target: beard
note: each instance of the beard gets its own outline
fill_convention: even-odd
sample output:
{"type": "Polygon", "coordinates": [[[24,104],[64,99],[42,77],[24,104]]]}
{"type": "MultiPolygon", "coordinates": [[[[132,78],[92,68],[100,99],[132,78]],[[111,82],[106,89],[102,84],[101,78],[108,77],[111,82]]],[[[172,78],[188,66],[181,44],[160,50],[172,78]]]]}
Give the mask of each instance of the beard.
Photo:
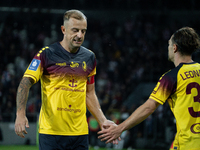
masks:
{"type": "Polygon", "coordinates": [[[72,53],[76,53],[82,44],[83,43],[79,44],[71,43],[70,45],[70,49],[72,50],[70,50],[72,53]]]}
{"type": "Polygon", "coordinates": [[[77,48],[78,48],[82,45],[83,41],[83,40],[76,38],[72,41],[72,44],[71,42],[72,47],[77,48]]]}

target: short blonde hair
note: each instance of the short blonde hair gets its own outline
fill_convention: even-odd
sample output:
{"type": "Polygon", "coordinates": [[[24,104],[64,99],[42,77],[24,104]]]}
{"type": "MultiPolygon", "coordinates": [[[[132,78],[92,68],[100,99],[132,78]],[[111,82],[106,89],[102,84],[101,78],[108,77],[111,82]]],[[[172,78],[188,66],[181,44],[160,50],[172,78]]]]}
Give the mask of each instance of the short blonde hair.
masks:
{"type": "Polygon", "coordinates": [[[78,10],[69,10],[65,12],[63,18],[63,20],[64,22],[69,20],[70,18],[74,18],[79,20],[83,20],[83,19],[87,20],[86,16],[80,11],[78,10]]]}

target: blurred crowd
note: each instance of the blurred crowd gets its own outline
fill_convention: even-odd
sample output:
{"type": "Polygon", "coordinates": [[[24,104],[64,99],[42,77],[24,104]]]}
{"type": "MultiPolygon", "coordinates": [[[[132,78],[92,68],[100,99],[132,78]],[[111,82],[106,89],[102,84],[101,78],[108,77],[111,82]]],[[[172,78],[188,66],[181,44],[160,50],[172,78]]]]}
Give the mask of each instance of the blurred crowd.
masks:
{"type": "MultiPolygon", "coordinates": [[[[119,123],[128,117],[138,106],[134,104],[128,106],[123,104],[140,83],[152,82],[156,83],[161,75],[170,69],[174,67],[172,63],[168,62],[168,41],[172,33],[184,25],[178,21],[170,22],[168,17],[164,15],[155,16],[150,14],[141,14],[128,18],[124,21],[114,20],[103,22],[97,19],[88,17],[88,28],[83,46],[89,48],[96,54],[97,62],[96,92],[103,111],[109,118],[119,123]]],[[[25,71],[33,57],[42,47],[62,39],[62,34],[59,27],[62,23],[62,14],[57,15],[34,13],[26,13],[19,12],[19,14],[11,13],[7,14],[4,20],[0,20],[0,107],[0,122],[10,122],[15,120],[16,104],[16,93],[18,85],[25,71]]],[[[135,137],[141,137],[145,135],[152,138],[154,131],[152,127],[156,119],[160,137],[164,136],[164,130],[159,127],[163,124],[164,119],[170,117],[173,125],[173,118],[167,104],[158,108],[153,116],[149,117],[143,124],[133,130],[135,137]],[[144,132],[144,127],[148,128],[148,132],[144,132]]],[[[37,116],[40,110],[41,99],[40,98],[40,83],[38,82],[31,88],[27,105],[27,114],[30,121],[37,121],[37,116]]],[[[188,21],[187,25],[195,28],[199,33],[200,29],[198,25],[188,21]]],[[[143,99],[139,99],[139,104],[143,104],[147,97],[143,99]]],[[[88,118],[91,116],[88,112],[88,118]]],[[[126,135],[131,134],[131,131],[126,135]]]]}
{"type": "Polygon", "coordinates": [[[127,9],[131,10],[136,9],[138,10],[143,9],[153,9],[153,10],[157,9],[161,10],[166,9],[172,10],[171,9],[177,10],[177,9],[198,10],[199,8],[200,1],[198,0],[189,0],[191,1],[185,0],[175,0],[177,1],[171,0],[162,0],[164,1],[156,0],[106,0],[101,0],[97,1],[89,0],[83,0],[63,1],[58,1],[56,4],[54,0],[48,0],[48,2],[44,0],[33,0],[35,1],[29,0],[17,0],[19,1],[13,0],[8,0],[6,1],[0,1],[0,6],[11,7],[9,6],[18,7],[25,7],[29,6],[31,8],[51,8],[68,9],[73,8],[82,9],[82,8],[86,9],[95,10],[110,9],[127,10],[127,9]]]}

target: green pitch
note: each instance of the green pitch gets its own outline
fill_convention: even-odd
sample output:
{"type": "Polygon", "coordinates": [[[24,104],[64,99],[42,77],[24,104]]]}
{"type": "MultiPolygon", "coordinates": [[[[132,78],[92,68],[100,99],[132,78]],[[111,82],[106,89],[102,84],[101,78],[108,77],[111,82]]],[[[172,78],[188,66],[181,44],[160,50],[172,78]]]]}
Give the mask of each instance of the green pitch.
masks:
{"type": "Polygon", "coordinates": [[[0,145],[0,150],[38,150],[38,147],[36,146],[20,146],[22,145],[18,146],[4,146],[0,145]]]}
{"type": "MultiPolygon", "coordinates": [[[[7,146],[3,145],[5,146],[0,145],[0,150],[38,150],[38,146],[20,146],[22,145],[18,146],[7,146]]],[[[97,150],[109,150],[106,148],[100,148],[97,150]]],[[[98,149],[91,148],[88,150],[96,150],[98,149]]],[[[136,149],[139,150],[143,150],[141,149],[136,149]]],[[[123,150],[125,150],[124,148],[123,150]]]]}

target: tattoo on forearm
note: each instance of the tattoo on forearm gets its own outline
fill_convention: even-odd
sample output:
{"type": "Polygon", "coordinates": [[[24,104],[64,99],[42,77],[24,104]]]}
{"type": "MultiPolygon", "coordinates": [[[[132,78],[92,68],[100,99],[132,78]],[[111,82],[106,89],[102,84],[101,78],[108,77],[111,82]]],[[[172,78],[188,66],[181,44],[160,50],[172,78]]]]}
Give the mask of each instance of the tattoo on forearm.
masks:
{"type": "Polygon", "coordinates": [[[29,92],[30,87],[34,84],[34,83],[33,79],[24,77],[24,79],[23,77],[19,85],[17,92],[17,100],[16,98],[17,106],[17,111],[20,110],[24,109],[26,108],[26,104],[29,92]]]}

